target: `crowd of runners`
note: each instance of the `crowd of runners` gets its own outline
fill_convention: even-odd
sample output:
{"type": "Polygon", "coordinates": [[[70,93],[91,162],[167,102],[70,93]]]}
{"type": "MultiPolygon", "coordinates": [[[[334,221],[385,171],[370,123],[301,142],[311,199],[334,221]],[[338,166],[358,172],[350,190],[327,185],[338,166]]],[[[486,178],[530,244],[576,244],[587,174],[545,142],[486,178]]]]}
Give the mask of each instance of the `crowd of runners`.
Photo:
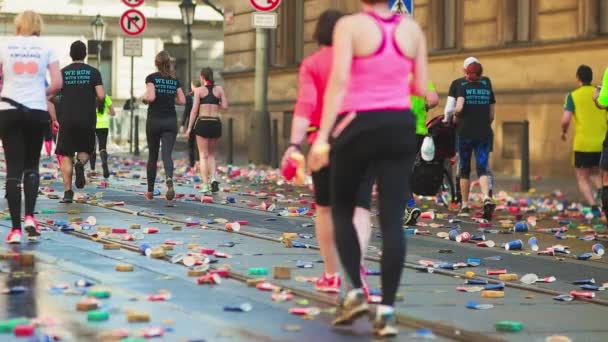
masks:
{"type": "MultiPolygon", "coordinates": [[[[440,103],[433,83],[428,78],[427,48],[424,33],[412,18],[389,11],[387,0],[361,0],[361,13],[347,16],[335,10],[327,10],[319,18],[314,36],[321,48],[304,60],[300,68],[297,98],[289,146],[282,160],[285,166],[306,139],[311,146],[307,166],[312,172],[316,205],[316,233],[325,270],[314,286],[318,291],[339,293],[341,288],[340,265],[346,274],[349,288],[333,323],[337,325],[348,325],[361,316],[371,314],[375,335],[396,336],[394,304],[406,251],[403,225],[414,225],[421,213],[411,190],[411,176],[416,168],[432,163],[439,158],[427,125],[427,111],[440,103]],[[362,261],[371,235],[370,207],[373,188],[378,192],[379,221],[383,239],[381,269],[382,297],[372,314],[362,261]]],[[[78,190],[86,185],[85,165],[95,166],[97,144],[104,178],[110,177],[107,148],[109,117],[115,114],[110,97],[106,95],[100,71],[85,63],[87,52],[84,42],[76,41],[70,47],[71,64],[60,69],[56,53],[42,40],[42,18],[34,12],[28,11],[16,16],[16,36],[4,42],[0,50],[0,66],[4,76],[0,109],[0,127],[7,167],[6,192],[13,228],[5,239],[9,243],[21,243],[21,192],[25,197],[25,218],[23,226],[30,239],[40,235],[34,213],[39,184],[39,161],[43,144],[50,154],[49,141],[56,135],[56,149],[64,184],[63,203],[73,202],[72,177],[78,190]]],[[[220,190],[215,174],[215,150],[223,129],[219,113],[229,105],[223,88],[215,84],[213,70],[204,67],[200,75],[200,84],[193,82],[187,95],[172,69],[170,55],[163,50],[155,58],[156,71],[145,78],[146,92],[139,100],[148,105],[146,129],[148,150],[146,199],[152,200],[156,194],[157,165],[160,157],[164,166],[167,201],[175,198],[172,152],[179,132],[175,105],[186,105],[181,131],[189,141],[191,167],[196,165],[194,149],[198,150],[201,190],[206,196],[220,190]]],[[[478,59],[469,56],[464,62],[462,76],[452,81],[440,126],[455,132],[449,143],[457,153],[456,188],[450,206],[464,213],[470,213],[469,196],[472,156],[482,193],[483,218],[491,221],[495,207],[492,197],[493,179],[489,166],[494,136],[491,126],[494,119],[495,98],[491,83],[478,59]]],[[[580,188],[596,214],[601,215],[590,181],[597,169],[608,170],[608,157],[601,157],[607,128],[608,87],[593,90],[591,69],[582,65],[576,73],[580,87],[568,95],[562,125],[564,139],[571,120],[575,122],[574,156],[580,188]]],[[[603,190],[600,196],[604,208],[608,207],[608,172],[594,184],[603,190]]],[[[436,175],[424,174],[429,179],[436,175]]]]}

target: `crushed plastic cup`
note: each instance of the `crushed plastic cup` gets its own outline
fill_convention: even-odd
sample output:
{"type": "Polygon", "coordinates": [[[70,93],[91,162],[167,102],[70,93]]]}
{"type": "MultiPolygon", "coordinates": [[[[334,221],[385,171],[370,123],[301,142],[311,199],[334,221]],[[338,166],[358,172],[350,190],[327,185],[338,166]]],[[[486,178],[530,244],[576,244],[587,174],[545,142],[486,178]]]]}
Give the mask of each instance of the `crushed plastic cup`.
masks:
{"type": "Polygon", "coordinates": [[[495,306],[491,304],[481,304],[477,302],[473,301],[471,301],[466,303],[466,307],[469,309],[480,310],[484,310],[491,309],[495,306]]]}
{"type": "Polygon", "coordinates": [[[250,312],[253,308],[253,306],[249,303],[243,303],[243,304],[235,306],[224,306],[224,311],[231,312],[250,312]]]}
{"type": "Polygon", "coordinates": [[[539,279],[538,275],[530,273],[528,274],[526,274],[520,278],[520,282],[524,284],[531,285],[536,283],[539,279]]]}
{"type": "Polygon", "coordinates": [[[458,236],[460,235],[460,234],[459,230],[455,229],[454,229],[450,231],[448,236],[450,241],[456,241],[458,236]]]}
{"type": "Polygon", "coordinates": [[[583,279],[577,280],[572,283],[575,285],[593,285],[596,283],[594,278],[589,278],[591,279],[583,279]]]}
{"type": "Polygon", "coordinates": [[[468,232],[464,232],[455,237],[455,241],[460,243],[464,243],[469,241],[471,240],[471,236],[468,232]]]}
{"type": "Polygon", "coordinates": [[[595,294],[594,292],[586,291],[571,291],[569,295],[575,298],[583,298],[590,299],[595,298],[595,294]]]}
{"type": "Polygon", "coordinates": [[[86,220],[86,221],[89,225],[93,226],[97,224],[97,219],[93,216],[89,216],[86,220]]]}
{"type": "Polygon", "coordinates": [[[518,222],[514,225],[513,230],[515,232],[525,233],[529,231],[529,226],[527,222],[521,221],[519,222],[518,222]]]}

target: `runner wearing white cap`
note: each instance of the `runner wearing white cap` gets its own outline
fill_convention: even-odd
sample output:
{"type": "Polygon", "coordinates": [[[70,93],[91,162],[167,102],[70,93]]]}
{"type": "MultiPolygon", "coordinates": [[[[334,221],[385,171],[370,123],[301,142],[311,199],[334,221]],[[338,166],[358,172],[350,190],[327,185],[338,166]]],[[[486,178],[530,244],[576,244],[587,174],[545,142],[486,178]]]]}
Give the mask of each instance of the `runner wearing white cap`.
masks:
{"type": "MultiPolygon", "coordinates": [[[[456,105],[456,95],[459,87],[468,82],[464,76],[451,82],[444,110],[444,122],[450,121],[456,105]]],[[[456,190],[456,197],[452,202],[458,205],[462,203],[462,200],[460,184],[460,176],[457,172],[455,184],[456,190]]],[[[463,65],[463,71],[466,76],[466,70],[469,65],[473,63],[481,63],[476,57],[470,56],[465,59],[463,65]]],[[[490,180],[490,196],[493,196],[494,176],[490,169],[488,167],[487,174],[490,180]]],[[[490,89],[493,89],[491,81],[488,77],[482,75],[481,81],[484,81],[488,83],[490,89]]],[[[493,146],[494,134],[491,130],[490,141],[490,152],[493,152],[493,146]]]]}

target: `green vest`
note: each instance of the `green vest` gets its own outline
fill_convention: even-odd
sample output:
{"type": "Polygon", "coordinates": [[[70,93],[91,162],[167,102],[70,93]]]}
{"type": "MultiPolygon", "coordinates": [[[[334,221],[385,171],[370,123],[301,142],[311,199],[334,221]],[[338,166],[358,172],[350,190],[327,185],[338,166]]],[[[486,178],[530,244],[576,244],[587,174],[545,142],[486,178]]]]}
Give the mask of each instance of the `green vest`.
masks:
{"type": "Polygon", "coordinates": [[[110,97],[106,95],[105,98],[104,103],[103,110],[101,113],[97,107],[97,115],[96,128],[99,129],[109,129],[110,121],[109,111],[109,107],[112,105],[112,101],[110,97]]]}

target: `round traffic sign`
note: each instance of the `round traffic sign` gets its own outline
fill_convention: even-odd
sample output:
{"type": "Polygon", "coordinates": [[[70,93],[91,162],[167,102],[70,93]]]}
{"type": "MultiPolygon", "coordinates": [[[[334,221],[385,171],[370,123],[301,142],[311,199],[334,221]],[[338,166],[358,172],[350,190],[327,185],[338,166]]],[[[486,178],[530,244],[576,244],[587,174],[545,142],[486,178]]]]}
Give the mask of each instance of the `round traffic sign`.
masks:
{"type": "Polygon", "coordinates": [[[280,4],[282,0],[250,0],[250,2],[255,9],[259,11],[272,11],[276,9],[280,4]]]}
{"type": "Polygon", "coordinates": [[[144,3],[145,0],[122,0],[123,3],[128,6],[134,8],[140,6],[144,3]]]}
{"type": "Polygon", "coordinates": [[[120,24],[123,31],[127,34],[132,36],[136,36],[140,34],[145,30],[147,23],[146,19],[143,13],[139,11],[134,9],[130,9],[123,13],[120,20],[120,24]]]}

